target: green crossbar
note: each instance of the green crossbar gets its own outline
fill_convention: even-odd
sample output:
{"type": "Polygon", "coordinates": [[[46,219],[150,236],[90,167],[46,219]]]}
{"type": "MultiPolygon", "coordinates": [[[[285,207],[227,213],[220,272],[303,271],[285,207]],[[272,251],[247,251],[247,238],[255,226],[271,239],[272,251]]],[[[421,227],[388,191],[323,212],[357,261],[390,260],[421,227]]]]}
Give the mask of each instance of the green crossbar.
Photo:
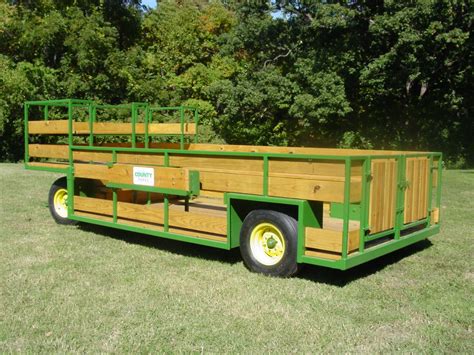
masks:
{"type": "Polygon", "coordinates": [[[106,183],[106,187],[112,188],[127,189],[154,193],[158,193],[170,195],[183,196],[187,196],[191,195],[191,192],[186,190],[167,188],[162,188],[150,186],[137,185],[133,184],[110,183],[106,183]]]}

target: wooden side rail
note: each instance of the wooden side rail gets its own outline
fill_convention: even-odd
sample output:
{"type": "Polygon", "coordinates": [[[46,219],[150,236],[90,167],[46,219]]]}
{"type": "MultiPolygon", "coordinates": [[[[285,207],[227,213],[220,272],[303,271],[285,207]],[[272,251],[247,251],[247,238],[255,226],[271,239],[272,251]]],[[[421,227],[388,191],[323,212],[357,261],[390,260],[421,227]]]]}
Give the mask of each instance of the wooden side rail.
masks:
{"type": "MultiPolygon", "coordinates": [[[[320,201],[343,202],[344,198],[344,161],[305,161],[289,159],[285,161],[271,159],[269,165],[268,192],[270,196],[320,201]]],[[[263,191],[263,162],[261,158],[243,157],[228,157],[172,154],[168,157],[170,165],[177,168],[199,171],[200,175],[201,191],[218,192],[231,192],[261,195],[263,191]]],[[[148,165],[154,165],[156,169],[164,169],[156,165],[164,165],[164,156],[159,154],[128,153],[118,152],[116,156],[118,164],[112,169],[103,164],[87,164],[75,163],[75,177],[103,180],[131,184],[131,177],[133,166],[125,164],[148,165]]],[[[48,157],[62,159],[68,159],[68,146],[38,145],[31,144],[30,149],[30,157],[48,157]]],[[[73,151],[73,158],[77,161],[89,161],[109,163],[112,159],[112,152],[73,151]]],[[[350,202],[359,202],[361,197],[361,187],[360,166],[353,166],[354,175],[351,179],[351,189],[350,202]]],[[[172,189],[178,186],[167,186],[172,189]]]]}
{"type": "Polygon", "coordinates": [[[369,227],[371,234],[391,229],[395,226],[396,193],[397,191],[397,161],[394,159],[379,159],[371,161],[371,175],[372,179],[370,185],[369,227]]]}
{"type": "Polygon", "coordinates": [[[407,158],[406,165],[406,175],[407,187],[405,192],[404,224],[422,219],[427,217],[428,203],[428,190],[430,165],[428,157],[423,157],[419,158],[407,158]]]}
{"type": "MultiPolygon", "coordinates": [[[[186,167],[193,169],[209,168],[225,170],[254,171],[259,172],[263,171],[263,161],[261,158],[249,157],[238,157],[203,155],[188,155],[175,153],[170,155],[169,162],[170,166],[186,167]]],[[[306,175],[315,175],[337,177],[345,177],[345,165],[343,160],[314,160],[276,159],[270,159],[269,164],[269,171],[273,173],[289,174],[294,173],[306,175]]],[[[29,144],[29,157],[68,159],[68,145],[42,144],[29,144]]],[[[141,153],[117,152],[117,162],[127,164],[136,164],[163,165],[164,161],[163,154],[149,153],[141,153]]],[[[112,152],[86,151],[75,150],[73,153],[74,160],[88,161],[102,163],[112,162],[112,152]]],[[[362,177],[362,166],[360,161],[354,161],[351,170],[351,177],[362,177]]],[[[177,145],[173,148],[178,149],[177,145]]]]}
{"type": "MultiPolygon", "coordinates": [[[[69,133],[68,126],[68,120],[51,120],[47,121],[28,121],[28,133],[34,135],[38,134],[65,135],[69,133]]],[[[148,135],[180,135],[178,134],[192,135],[196,134],[196,123],[185,123],[183,126],[183,132],[181,132],[181,123],[150,123],[148,126],[148,135]]],[[[132,123],[93,122],[92,133],[96,134],[113,135],[132,135],[132,123]]],[[[89,127],[89,122],[73,122],[73,135],[87,135],[91,133],[89,127]]],[[[141,135],[145,134],[145,123],[136,123],[135,128],[135,133],[141,135]]]]}
{"type": "MultiPolygon", "coordinates": [[[[171,208],[169,209],[169,226],[192,230],[201,231],[214,234],[221,235],[225,237],[227,233],[227,217],[211,215],[206,213],[192,212],[186,212],[171,208]]],[[[117,202],[117,217],[144,222],[163,225],[164,221],[164,209],[162,205],[143,205],[124,202],[117,202]]],[[[113,208],[112,201],[102,199],[74,196],[74,209],[78,211],[88,212],[101,215],[112,216],[112,210],[113,208]]]]}
{"type": "MultiPolygon", "coordinates": [[[[297,174],[293,175],[281,176],[270,174],[268,179],[269,195],[277,197],[297,198],[309,200],[343,202],[344,196],[344,180],[311,175],[302,176],[297,174]]],[[[263,190],[263,173],[251,172],[227,171],[199,169],[200,189],[205,191],[228,192],[262,195],[263,190]]],[[[74,167],[75,177],[102,180],[126,184],[133,184],[133,165],[116,164],[111,167],[105,165],[76,163],[74,167]]],[[[148,167],[154,170],[154,187],[185,190],[189,189],[189,169],[183,168],[148,167]]],[[[361,182],[359,178],[352,178],[351,183],[351,202],[359,201],[361,194],[361,182]]]]}
{"type": "MultiPolygon", "coordinates": [[[[335,230],[323,228],[319,228],[305,227],[305,247],[307,248],[321,250],[338,253],[342,253],[342,230],[335,230]]],[[[359,228],[355,228],[349,231],[348,248],[349,253],[354,251],[359,248],[359,228]]]]}
{"type": "Polygon", "coordinates": [[[85,164],[77,163],[73,165],[75,177],[99,180],[127,185],[138,185],[151,186],[164,189],[168,189],[188,191],[190,186],[190,177],[189,170],[185,168],[153,167],[136,167],[131,165],[119,164],[115,164],[111,166],[95,164],[85,164]]]}

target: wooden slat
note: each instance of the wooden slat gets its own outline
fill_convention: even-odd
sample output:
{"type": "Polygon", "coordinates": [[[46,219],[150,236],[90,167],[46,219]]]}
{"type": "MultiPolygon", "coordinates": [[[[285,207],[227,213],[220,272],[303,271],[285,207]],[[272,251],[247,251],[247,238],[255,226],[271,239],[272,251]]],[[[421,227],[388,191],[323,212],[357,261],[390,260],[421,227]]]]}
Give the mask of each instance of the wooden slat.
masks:
{"type": "MultiPolygon", "coordinates": [[[[94,122],[93,127],[93,134],[132,134],[132,128],[131,123],[115,122],[94,122]]],[[[73,122],[73,134],[78,135],[87,135],[90,133],[89,124],[88,122],[73,122]]]]}
{"type": "MultiPolygon", "coordinates": [[[[305,230],[305,247],[308,248],[341,253],[342,251],[342,231],[338,231],[334,230],[318,228],[306,227],[305,230]]],[[[359,248],[359,229],[349,230],[348,247],[348,251],[351,252],[359,248]]]]}
{"type": "Polygon", "coordinates": [[[388,213],[390,217],[389,222],[388,228],[392,228],[395,224],[396,214],[396,204],[397,190],[398,180],[397,182],[398,174],[398,168],[397,161],[393,160],[392,162],[391,160],[391,172],[390,185],[391,192],[389,206],[389,211],[388,213]]]}
{"type": "Polygon", "coordinates": [[[394,227],[395,219],[396,190],[397,186],[397,174],[396,161],[393,159],[378,159],[372,161],[371,167],[372,175],[372,180],[370,186],[369,225],[371,234],[390,229],[394,227]]]}
{"type": "Polygon", "coordinates": [[[411,200],[412,198],[412,209],[411,220],[415,221],[419,219],[418,213],[419,205],[421,201],[420,196],[420,188],[421,180],[420,173],[421,167],[420,160],[421,159],[418,158],[414,159],[414,166],[412,186],[413,186],[411,200]]]}
{"type": "MultiPolygon", "coordinates": [[[[30,157],[54,158],[59,159],[68,159],[68,145],[37,144],[29,144],[29,153],[30,157]]],[[[125,164],[138,164],[155,165],[163,165],[164,161],[163,154],[141,153],[129,153],[119,152],[117,155],[117,162],[125,164]]],[[[84,151],[74,150],[73,153],[73,160],[80,161],[101,162],[103,163],[112,161],[112,152],[84,151]]]]}
{"type": "MultiPolygon", "coordinates": [[[[270,173],[290,173],[292,172],[302,174],[339,177],[345,177],[345,165],[344,161],[330,160],[315,160],[311,161],[283,159],[269,159],[269,169],[270,173]]],[[[362,174],[362,167],[361,162],[353,162],[351,169],[351,177],[360,177],[362,174]]]]}
{"type": "Polygon", "coordinates": [[[436,164],[433,160],[432,180],[432,187],[435,188],[437,187],[438,179],[438,174],[437,161],[436,164]]]}
{"type": "Polygon", "coordinates": [[[263,160],[258,158],[236,157],[203,156],[197,155],[193,156],[187,155],[179,155],[171,154],[169,160],[170,166],[185,167],[194,170],[206,169],[206,168],[226,170],[263,172],[263,160]]]}
{"type": "MultiPolygon", "coordinates": [[[[48,121],[32,121],[28,122],[28,128],[29,134],[49,134],[53,135],[58,134],[68,134],[68,120],[52,120],[48,121]]],[[[127,135],[132,133],[132,123],[114,122],[93,122],[93,134],[105,134],[118,135],[123,134],[127,135]]],[[[181,134],[181,123],[150,123],[148,126],[148,130],[149,134],[181,134]]],[[[85,135],[90,133],[89,122],[73,122],[73,134],[78,135],[85,135]]],[[[183,125],[183,133],[187,135],[195,134],[196,130],[196,125],[193,123],[187,123],[183,125]]],[[[137,123],[135,127],[136,134],[145,134],[145,123],[137,123]]]]}
{"type": "MultiPolygon", "coordinates": [[[[234,152],[263,153],[303,154],[316,155],[342,156],[353,155],[398,155],[408,153],[420,153],[422,152],[401,151],[379,150],[344,149],[338,148],[314,148],[298,147],[264,146],[242,145],[236,145],[224,144],[226,145],[214,144],[192,143],[190,144],[185,144],[185,149],[193,151],[211,151],[234,152]]],[[[177,143],[172,143],[163,142],[159,143],[150,143],[150,148],[169,149],[180,149],[180,145],[177,143]]],[[[104,146],[130,147],[130,143],[106,143],[104,146]]],[[[137,143],[137,147],[143,147],[143,143],[137,143]]]]}
{"type": "Polygon", "coordinates": [[[437,208],[433,208],[432,211],[431,218],[431,222],[435,224],[439,223],[439,209],[437,208]]]}
{"type": "MultiPolygon", "coordinates": [[[[153,123],[149,125],[149,134],[181,134],[181,127],[180,123],[153,123]]],[[[196,125],[193,123],[185,123],[183,127],[184,134],[189,135],[194,135],[196,132],[196,125]]],[[[136,133],[144,134],[145,132],[144,128],[144,124],[138,124],[141,130],[136,133]]]]}
{"type": "Polygon", "coordinates": [[[73,159],[77,161],[101,162],[111,162],[112,160],[112,153],[110,152],[86,151],[73,151],[73,159]]]}
{"type": "Polygon", "coordinates": [[[140,165],[138,164],[155,165],[164,165],[164,154],[145,154],[117,152],[117,162],[125,164],[135,164],[140,165]]]}
{"type": "Polygon", "coordinates": [[[414,160],[412,159],[407,159],[406,168],[406,178],[408,185],[405,191],[405,198],[404,219],[404,223],[407,223],[411,221],[412,205],[412,197],[414,169],[414,160]]]}
{"type": "Polygon", "coordinates": [[[39,144],[29,144],[29,156],[32,157],[50,158],[61,159],[69,159],[69,151],[67,145],[61,145],[39,144]]]}
{"type": "Polygon", "coordinates": [[[428,161],[426,159],[422,159],[421,161],[420,159],[420,190],[419,195],[420,201],[419,201],[417,214],[420,220],[427,211],[427,182],[428,178],[427,173],[428,172],[427,165],[428,161]]]}
{"type": "Polygon", "coordinates": [[[28,134],[49,134],[53,135],[58,134],[68,134],[68,120],[56,120],[52,121],[28,121],[28,134]]]}
{"type": "Polygon", "coordinates": [[[408,187],[405,192],[405,204],[404,223],[410,223],[427,217],[427,212],[428,208],[427,204],[428,196],[429,164],[429,159],[425,157],[421,157],[417,158],[408,158],[407,163],[406,178],[408,183],[408,187]]]}
{"type": "MultiPolygon", "coordinates": [[[[96,164],[86,164],[76,163],[74,166],[75,177],[79,177],[91,179],[103,180],[111,182],[126,184],[133,184],[133,165],[116,164],[109,168],[108,166],[96,164]]],[[[189,190],[189,173],[187,169],[179,168],[154,167],[155,187],[176,189],[185,190],[189,190]]]]}
{"type": "MultiPolygon", "coordinates": [[[[169,232],[172,233],[190,236],[199,238],[224,242],[226,241],[226,235],[217,235],[215,234],[189,230],[181,228],[169,228],[169,232]]],[[[150,230],[163,231],[163,226],[158,224],[154,224],[121,218],[117,218],[117,222],[121,224],[128,225],[145,228],[150,230]]],[[[112,222],[112,216],[105,216],[89,212],[76,211],[75,214],[78,216],[92,218],[101,220],[109,222],[112,222]]]]}
{"type": "MultiPolygon", "coordinates": [[[[176,209],[170,208],[169,213],[169,222],[170,226],[192,230],[224,235],[227,235],[227,225],[226,216],[221,217],[205,213],[187,212],[183,212],[176,209]]],[[[124,202],[117,202],[117,217],[144,222],[160,224],[164,224],[164,210],[162,205],[142,205],[124,202]]],[[[75,196],[74,199],[74,206],[75,210],[100,214],[105,215],[112,215],[112,201],[108,200],[75,196]]]]}
{"type": "MultiPolygon", "coordinates": [[[[300,154],[323,155],[345,156],[350,155],[398,155],[408,153],[421,153],[423,152],[401,151],[379,150],[347,149],[333,148],[317,148],[295,147],[284,147],[262,146],[240,145],[229,145],[207,144],[199,143],[197,144],[189,144],[187,147],[188,150],[204,150],[219,151],[242,152],[276,153],[300,154]]],[[[168,147],[172,147],[172,144],[167,144],[168,147]]],[[[164,146],[161,144],[156,144],[159,145],[164,146]]]]}
{"type": "Polygon", "coordinates": [[[390,208],[391,193],[390,186],[392,174],[392,162],[388,160],[385,164],[384,182],[383,199],[385,204],[384,208],[382,212],[383,216],[382,223],[382,229],[385,230],[389,229],[390,221],[390,214],[389,216],[390,208]]]}
{"type": "MultiPolygon", "coordinates": [[[[307,179],[284,177],[269,176],[269,195],[274,196],[304,199],[317,201],[340,202],[344,202],[344,181],[331,181],[319,179],[316,175],[314,179],[307,179]]],[[[361,197],[361,181],[351,181],[350,194],[350,202],[359,202],[361,197]]]]}
{"type": "Polygon", "coordinates": [[[314,250],[305,250],[305,255],[308,256],[321,258],[333,260],[338,260],[342,257],[340,253],[327,252],[314,250]]]}
{"type": "Polygon", "coordinates": [[[68,168],[69,166],[68,164],[64,163],[43,162],[29,162],[28,165],[31,166],[41,167],[56,168],[68,168]]]}
{"type": "Polygon", "coordinates": [[[263,190],[263,181],[262,174],[249,172],[245,174],[238,172],[223,172],[205,171],[201,169],[200,172],[201,189],[203,190],[223,192],[231,192],[253,194],[262,194],[263,190]]]}

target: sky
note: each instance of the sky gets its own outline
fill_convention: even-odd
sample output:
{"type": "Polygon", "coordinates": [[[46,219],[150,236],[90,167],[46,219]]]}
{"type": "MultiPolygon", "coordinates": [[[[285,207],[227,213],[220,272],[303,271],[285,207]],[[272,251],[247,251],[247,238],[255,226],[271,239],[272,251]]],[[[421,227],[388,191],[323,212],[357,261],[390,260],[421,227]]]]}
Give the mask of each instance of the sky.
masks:
{"type": "Polygon", "coordinates": [[[155,8],[156,6],[156,0],[142,0],[142,4],[150,7],[155,8]]]}
{"type": "MultiPolygon", "coordinates": [[[[156,8],[157,0],[142,0],[142,4],[148,6],[152,8],[156,8]]],[[[273,18],[284,18],[284,16],[281,11],[277,11],[272,13],[273,18]]]]}

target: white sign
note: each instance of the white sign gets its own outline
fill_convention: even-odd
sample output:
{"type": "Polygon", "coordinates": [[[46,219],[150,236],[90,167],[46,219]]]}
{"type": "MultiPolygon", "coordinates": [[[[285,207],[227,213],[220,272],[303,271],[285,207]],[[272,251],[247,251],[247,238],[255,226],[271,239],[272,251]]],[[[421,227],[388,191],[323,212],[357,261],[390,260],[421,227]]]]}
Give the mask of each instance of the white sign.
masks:
{"type": "Polygon", "coordinates": [[[154,169],[152,168],[138,167],[133,167],[133,184],[140,185],[150,186],[154,186],[154,169]]]}

